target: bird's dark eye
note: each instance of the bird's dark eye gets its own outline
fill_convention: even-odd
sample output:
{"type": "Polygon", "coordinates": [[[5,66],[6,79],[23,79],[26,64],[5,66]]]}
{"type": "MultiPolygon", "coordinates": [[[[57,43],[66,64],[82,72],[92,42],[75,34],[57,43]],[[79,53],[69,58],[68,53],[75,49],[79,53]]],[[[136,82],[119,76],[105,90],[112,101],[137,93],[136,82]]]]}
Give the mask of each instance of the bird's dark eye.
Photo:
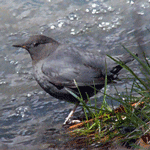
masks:
{"type": "Polygon", "coordinates": [[[33,46],[36,47],[40,44],[38,43],[33,43],[33,46]]]}

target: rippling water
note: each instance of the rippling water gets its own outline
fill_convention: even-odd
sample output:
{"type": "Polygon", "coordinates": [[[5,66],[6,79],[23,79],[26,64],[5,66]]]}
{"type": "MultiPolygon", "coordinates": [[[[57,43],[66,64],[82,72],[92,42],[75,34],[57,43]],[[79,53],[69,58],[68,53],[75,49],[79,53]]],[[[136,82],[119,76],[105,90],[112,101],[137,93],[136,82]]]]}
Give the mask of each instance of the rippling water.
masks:
{"type": "MultiPolygon", "coordinates": [[[[58,0],[12,0],[6,1],[0,0],[0,64],[0,99],[1,103],[0,108],[0,149],[46,149],[50,145],[59,146],[70,138],[62,134],[62,124],[73,105],[66,102],[60,101],[51,97],[42,90],[33,79],[32,72],[31,60],[27,52],[21,49],[12,48],[12,44],[26,40],[30,35],[37,34],[43,34],[53,38],[61,43],[71,43],[82,49],[86,50],[103,52],[115,55],[125,53],[125,50],[120,46],[123,44],[132,51],[138,51],[137,44],[137,37],[135,37],[136,33],[142,37],[142,45],[148,54],[150,54],[149,50],[150,46],[150,35],[147,29],[150,29],[150,24],[149,20],[150,16],[150,0],[136,1],[125,0],[121,1],[117,0],[110,1],[106,0],[64,0],[66,1],[58,0]],[[49,129],[48,136],[44,133],[49,129]]],[[[134,70],[139,74],[140,72],[135,61],[132,65],[134,70]]],[[[118,85],[120,92],[124,91],[124,83],[118,85]]],[[[108,93],[116,93],[110,85],[108,88],[108,93]]],[[[99,94],[99,95],[101,101],[103,95],[99,94]]]]}

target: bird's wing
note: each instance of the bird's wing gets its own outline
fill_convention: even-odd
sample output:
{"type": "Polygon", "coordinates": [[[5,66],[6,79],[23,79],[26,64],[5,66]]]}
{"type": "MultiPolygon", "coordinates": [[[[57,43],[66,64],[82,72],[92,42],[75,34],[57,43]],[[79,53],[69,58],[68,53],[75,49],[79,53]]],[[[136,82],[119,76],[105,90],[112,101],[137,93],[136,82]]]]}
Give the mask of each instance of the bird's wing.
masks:
{"type": "Polygon", "coordinates": [[[104,80],[105,76],[102,75],[100,69],[93,68],[83,62],[81,56],[79,55],[73,54],[73,51],[71,55],[72,56],[74,57],[69,57],[71,56],[67,54],[65,55],[63,54],[59,56],[57,54],[57,57],[53,56],[49,57],[43,64],[42,68],[42,72],[48,77],[49,81],[50,82],[59,88],[60,86],[60,88],[65,86],[66,87],[75,88],[74,80],[75,81],[76,81],[78,86],[88,86],[104,84],[104,80]]]}
{"type": "MultiPolygon", "coordinates": [[[[57,51],[54,54],[47,58],[47,59],[44,64],[43,62],[42,70],[44,74],[48,77],[49,81],[50,82],[56,86],[61,88],[62,86],[73,88],[75,87],[74,81],[76,81],[78,86],[86,86],[99,85],[104,84],[105,75],[107,69],[108,81],[109,82],[110,82],[114,75],[118,73],[118,72],[123,68],[111,59],[107,57],[98,53],[84,53],[81,51],[75,51],[77,50],[73,48],[75,47],[59,47],[57,51]],[[106,66],[107,64],[107,68],[106,70],[106,66]]],[[[124,55],[117,58],[120,59],[125,63],[129,62],[130,61],[134,59],[130,56],[128,55],[124,55]]]]}
{"type": "MultiPolygon", "coordinates": [[[[105,76],[107,70],[107,77],[112,76],[118,73],[122,68],[122,67],[113,60],[107,56],[99,53],[97,52],[89,53],[91,52],[85,52],[84,57],[84,61],[86,65],[91,66],[91,67],[96,69],[100,69],[103,75],[105,76]]],[[[134,58],[129,54],[125,54],[121,55],[113,57],[114,58],[121,62],[125,64],[129,62],[134,60],[134,58]]]]}

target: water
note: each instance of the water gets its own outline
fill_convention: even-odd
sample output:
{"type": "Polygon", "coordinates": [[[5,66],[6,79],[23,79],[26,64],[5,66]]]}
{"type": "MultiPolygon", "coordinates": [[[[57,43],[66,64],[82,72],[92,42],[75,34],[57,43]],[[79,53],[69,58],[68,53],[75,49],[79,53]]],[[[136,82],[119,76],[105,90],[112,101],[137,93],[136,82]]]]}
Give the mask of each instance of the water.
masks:
{"type": "MultiPolygon", "coordinates": [[[[0,149],[47,149],[50,145],[50,149],[54,149],[69,141],[70,137],[64,134],[64,130],[62,128],[62,124],[65,118],[73,106],[73,104],[63,102],[51,97],[42,90],[37,84],[33,78],[31,60],[28,54],[25,50],[13,48],[12,45],[21,41],[25,41],[30,35],[37,34],[43,34],[53,38],[61,43],[71,43],[85,50],[96,51],[108,53],[111,55],[118,55],[127,52],[121,47],[121,43],[134,52],[138,51],[135,34],[142,36],[142,46],[145,50],[147,54],[149,54],[150,42],[150,35],[147,29],[150,29],[150,25],[149,21],[150,15],[150,0],[136,1],[137,2],[125,0],[121,1],[115,0],[111,1],[105,0],[81,0],[77,1],[73,0],[67,0],[63,1],[59,0],[30,0],[12,0],[6,1],[0,0],[0,65],[0,99],[1,103],[0,108],[0,149]]],[[[139,74],[137,63],[133,62],[131,65],[135,71],[139,74]]],[[[125,85],[122,83],[117,85],[121,92],[124,91],[125,85]]],[[[108,93],[115,93],[114,88],[110,86],[108,88],[108,93]]],[[[102,100],[102,94],[99,94],[99,100],[102,100]]]]}

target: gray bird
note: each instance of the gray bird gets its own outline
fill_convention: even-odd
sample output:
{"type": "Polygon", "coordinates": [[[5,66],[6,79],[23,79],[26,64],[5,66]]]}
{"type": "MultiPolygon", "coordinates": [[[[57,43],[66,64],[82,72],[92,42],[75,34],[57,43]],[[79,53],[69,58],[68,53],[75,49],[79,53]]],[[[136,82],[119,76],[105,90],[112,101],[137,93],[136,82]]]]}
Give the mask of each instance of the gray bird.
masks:
{"type": "MultiPolygon", "coordinates": [[[[110,83],[117,78],[117,76],[122,67],[105,55],[103,55],[98,52],[90,52],[79,49],[72,45],[67,45],[61,44],[51,38],[47,37],[43,35],[35,35],[30,37],[28,41],[22,44],[12,45],[15,47],[20,47],[26,49],[29,53],[32,59],[33,70],[34,72],[34,76],[39,85],[48,93],[52,96],[61,100],[67,101],[75,104],[75,106],[66,119],[64,123],[65,124],[69,122],[70,118],[73,114],[79,104],[79,100],[72,95],[69,91],[74,93],[80,97],[78,89],[79,87],[82,96],[85,101],[87,100],[87,93],[89,97],[94,96],[95,92],[94,87],[97,89],[96,92],[104,87],[105,81],[106,69],[107,71],[107,75],[108,81],[106,82],[110,83]],[[78,88],[75,84],[76,81],[78,88]],[[107,63],[107,69],[105,68],[107,63]]],[[[116,57],[120,60],[125,64],[133,60],[133,56],[127,54],[116,57]]]]}

